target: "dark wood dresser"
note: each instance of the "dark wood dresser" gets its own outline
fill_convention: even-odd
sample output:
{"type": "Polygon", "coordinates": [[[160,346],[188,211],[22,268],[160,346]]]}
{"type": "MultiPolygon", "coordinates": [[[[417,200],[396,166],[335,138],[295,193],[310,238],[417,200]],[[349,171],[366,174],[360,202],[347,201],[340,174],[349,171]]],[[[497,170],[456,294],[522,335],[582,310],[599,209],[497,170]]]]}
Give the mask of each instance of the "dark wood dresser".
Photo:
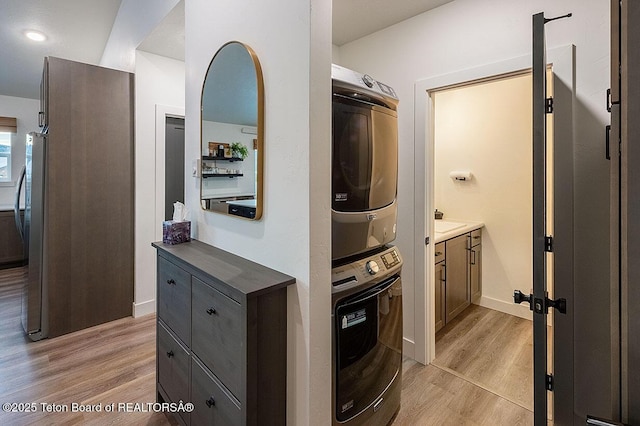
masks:
{"type": "Polygon", "coordinates": [[[296,283],[294,278],[225,251],[193,239],[185,244],[169,245],[158,242],[152,244],[157,250],[157,332],[156,387],[159,402],[194,403],[193,412],[180,411],[174,415],[183,424],[202,425],[209,424],[232,425],[285,425],[286,419],[287,286],[296,283]]]}

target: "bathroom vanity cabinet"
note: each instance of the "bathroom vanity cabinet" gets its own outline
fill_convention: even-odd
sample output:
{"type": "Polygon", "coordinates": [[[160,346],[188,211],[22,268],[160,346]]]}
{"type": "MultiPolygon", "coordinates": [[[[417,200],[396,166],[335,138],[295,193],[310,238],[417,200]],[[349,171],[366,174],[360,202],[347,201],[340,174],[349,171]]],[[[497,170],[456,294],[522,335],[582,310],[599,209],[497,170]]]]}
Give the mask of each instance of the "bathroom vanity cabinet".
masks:
{"type": "Polygon", "coordinates": [[[434,249],[435,267],[435,330],[437,332],[470,305],[471,301],[479,298],[481,294],[481,229],[474,229],[449,238],[444,241],[437,242],[434,249]]]}
{"type": "Polygon", "coordinates": [[[157,324],[156,389],[159,402],[194,403],[193,412],[176,412],[175,417],[181,424],[268,425],[286,425],[287,286],[296,282],[294,278],[196,240],[181,244],[169,245],[158,242],[152,244],[157,250],[157,324]]]}

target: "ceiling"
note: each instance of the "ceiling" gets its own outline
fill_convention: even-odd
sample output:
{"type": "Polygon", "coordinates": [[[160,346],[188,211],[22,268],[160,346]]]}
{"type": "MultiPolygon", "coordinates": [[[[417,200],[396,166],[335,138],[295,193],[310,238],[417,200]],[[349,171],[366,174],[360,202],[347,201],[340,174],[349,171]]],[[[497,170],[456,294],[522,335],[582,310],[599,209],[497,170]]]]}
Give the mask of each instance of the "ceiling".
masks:
{"type": "Polygon", "coordinates": [[[94,64],[99,63],[120,5],[121,0],[2,0],[2,10],[0,17],[0,94],[4,95],[38,99],[44,56],[56,56],[72,60],[94,64]],[[24,37],[23,32],[28,29],[39,30],[47,35],[48,39],[42,43],[36,43],[24,37]]]}
{"type": "MultiPolygon", "coordinates": [[[[92,64],[99,64],[122,0],[2,0],[2,12],[0,18],[0,95],[39,99],[39,86],[44,56],[55,56],[92,64]],[[38,44],[25,38],[22,33],[29,28],[43,31],[49,38],[43,43],[38,44]]],[[[339,46],[444,4],[453,0],[333,0],[333,43],[339,46]]],[[[184,61],[184,1],[181,1],[139,47],[143,50],[184,61]]]]}

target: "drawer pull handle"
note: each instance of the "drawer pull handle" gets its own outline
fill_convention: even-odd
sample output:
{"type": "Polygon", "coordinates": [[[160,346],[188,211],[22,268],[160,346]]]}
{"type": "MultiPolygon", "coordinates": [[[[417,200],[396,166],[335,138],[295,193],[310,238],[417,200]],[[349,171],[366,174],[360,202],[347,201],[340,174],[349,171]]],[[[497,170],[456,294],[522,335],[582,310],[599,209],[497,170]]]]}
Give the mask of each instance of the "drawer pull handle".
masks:
{"type": "Polygon", "coordinates": [[[175,285],[176,283],[174,279],[168,279],[167,282],[167,284],[171,285],[175,285]]]}
{"type": "Polygon", "coordinates": [[[170,358],[174,356],[174,352],[173,351],[169,351],[168,353],[167,351],[167,357],[170,358]]]}
{"type": "Polygon", "coordinates": [[[208,309],[207,310],[206,312],[210,315],[216,314],[218,312],[213,308],[212,307],[208,309]]]}
{"type": "Polygon", "coordinates": [[[437,257],[442,255],[443,253],[439,251],[437,252],[435,252],[435,256],[437,257]]]}
{"type": "Polygon", "coordinates": [[[207,406],[210,408],[215,405],[215,401],[213,397],[210,397],[206,402],[207,406]]]}

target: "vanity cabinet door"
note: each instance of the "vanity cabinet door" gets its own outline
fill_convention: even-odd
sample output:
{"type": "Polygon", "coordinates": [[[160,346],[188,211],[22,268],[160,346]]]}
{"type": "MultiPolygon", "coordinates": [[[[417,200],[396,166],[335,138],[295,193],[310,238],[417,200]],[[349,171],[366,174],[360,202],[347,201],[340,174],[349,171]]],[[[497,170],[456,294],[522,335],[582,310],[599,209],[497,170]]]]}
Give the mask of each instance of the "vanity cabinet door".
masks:
{"type": "Polygon", "coordinates": [[[481,246],[482,238],[481,229],[473,230],[469,235],[469,239],[468,243],[469,249],[469,276],[471,299],[476,300],[480,298],[482,286],[481,285],[481,276],[482,272],[481,263],[481,246]]]}
{"type": "Polygon", "coordinates": [[[470,295],[468,277],[468,264],[467,235],[465,234],[446,241],[446,308],[445,317],[447,323],[470,305],[470,295]]]}
{"type": "Polygon", "coordinates": [[[446,269],[444,261],[435,264],[435,332],[439,331],[445,324],[445,312],[444,308],[445,304],[445,284],[446,286],[445,273],[446,269]]]}
{"type": "MultiPolygon", "coordinates": [[[[189,375],[190,355],[187,349],[182,346],[159,321],[157,327],[157,381],[171,401],[175,402],[182,401],[186,402],[190,401],[189,394],[189,375]]],[[[178,412],[185,423],[189,423],[189,412],[178,412]]]]}
{"type": "Polygon", "coordinates": [[[435,245],[434,252],[435,262],[436,264],[445,260],[445,242],[440,242],[435,245]]]}
{"type": "Polygon", "coordinates": [[[233,426],[243,424],[242,413],[239,403],[230,395],[225,391],[223,386],[213,377],[208,372],[194,357],[192,360],[192,369],[191,400],[194,405],[194,409],[191,415],[191,423],[194,425],[218,425],[233,426]]]}
{"type": "Polygon", "coordinates": [[[190,344],[190,319],[191,297],[191,275],[187,272],[162,257],[158,257],[158,316],[188,347],[190,344]]]}
{"type": "Polygon", "coordinates": [[[435,332],[439,331],[445,324],[445,303],[446,287],[445,242],[436,243],[434,250],[435,266],[435,283],[434,281],[435,289],[435,332]]]}
{"type": "Polygon", "coordinates": [[[481,245],[477,245],[470,249],[470,266],[469,264],[470,272],[470,288],[472,301],[480,298],[482,291],[482,287],[481,283],[482,279],[482,273],[481,260],[482,256],[481,251],[481,245]]]}
{"type": "Polygon", "coordinates": [[[245,339],[243,332],[243,321],[241,313],[241,306],[236,302],[202,281],[193,276],[192,283],[192,351],[222,382],[236,397],[241,398],[242,380],[242,373],[245,361],[243,350],[243,343],[245,339]]]}

